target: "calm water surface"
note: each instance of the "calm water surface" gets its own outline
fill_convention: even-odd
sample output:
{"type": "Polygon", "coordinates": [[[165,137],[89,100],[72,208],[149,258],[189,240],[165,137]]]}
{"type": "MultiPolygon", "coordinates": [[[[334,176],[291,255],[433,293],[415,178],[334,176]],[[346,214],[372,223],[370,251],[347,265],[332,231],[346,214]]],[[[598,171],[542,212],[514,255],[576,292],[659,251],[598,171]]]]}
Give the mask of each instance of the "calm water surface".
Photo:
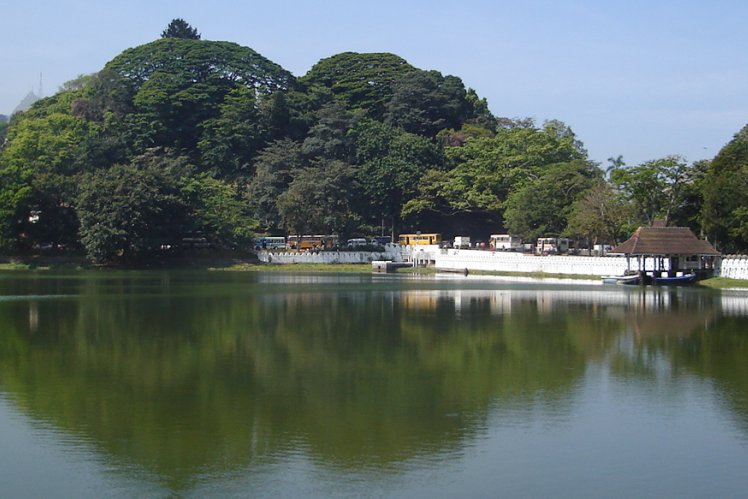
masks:
{"type": "Polygon", "coordinates": [[[494,278],[375,275],[154,272],[57,275],[4,273],[0,283],[0,497],[570,497],[744,497],[748,491],[748,294],[739,292],[504,281],[494,278]]]}

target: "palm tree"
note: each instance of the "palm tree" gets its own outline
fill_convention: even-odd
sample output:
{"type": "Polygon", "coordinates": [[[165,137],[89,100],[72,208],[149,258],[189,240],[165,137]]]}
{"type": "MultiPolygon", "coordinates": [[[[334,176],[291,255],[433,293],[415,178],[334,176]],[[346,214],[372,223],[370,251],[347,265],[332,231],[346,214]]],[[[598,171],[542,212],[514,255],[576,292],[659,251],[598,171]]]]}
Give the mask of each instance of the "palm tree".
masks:
{"type": "Polygon", "coordinates": [[[606,160],[610,163],[609,164],[605,171],[605,177],[609,180],[613,171],[622,168],[626,166],[626,165],[621,154],[616,157],[610,157],[606,160]]]}

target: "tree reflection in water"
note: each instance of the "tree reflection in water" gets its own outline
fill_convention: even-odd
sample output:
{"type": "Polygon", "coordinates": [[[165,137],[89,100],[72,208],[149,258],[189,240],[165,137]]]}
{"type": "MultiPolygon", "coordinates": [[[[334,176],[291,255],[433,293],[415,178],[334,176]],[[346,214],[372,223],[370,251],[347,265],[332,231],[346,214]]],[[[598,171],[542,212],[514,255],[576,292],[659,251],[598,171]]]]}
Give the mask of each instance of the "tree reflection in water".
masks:
{"type": "Polygon", "coordinates": [[[444,282],[363,276],[291,276],[258,274],[149,273],[0,280],[5,300],[0,303],[0,388],[28,415],[91,442],[114,461],[136,464],[156,474],[174,491],[189,487],[200,474],[225,473],[281,460],[289,453],[302,453],[321,463],[342,468],[390,467],[418,455],[456,452],[485,430],[489,414],[500,415],[504,424],[524,425],[535,419],[565,419],[573,413],[577,388],[591,364],[605,366],[613,376],[647,377],[685,373],[713,380],[748,433],[748,349],[746,315],[723,310],[724,296],[699,290],[510,284],[487,280],[444,282]]]}

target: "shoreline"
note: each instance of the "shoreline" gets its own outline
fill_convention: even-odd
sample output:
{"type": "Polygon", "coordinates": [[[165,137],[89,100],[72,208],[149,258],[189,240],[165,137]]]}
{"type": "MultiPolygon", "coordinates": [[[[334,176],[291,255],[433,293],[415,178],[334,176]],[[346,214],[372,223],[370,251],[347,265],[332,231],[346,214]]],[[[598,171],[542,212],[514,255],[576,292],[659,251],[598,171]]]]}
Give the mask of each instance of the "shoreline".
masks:
{"type": "MultiPolygon", "coordinates": [[[[216,272],[284,272],[288,273],[305,272],[372,273],[371,263],[351,264],[320,264],[316,263],[276,264],[263,263],[255,258],[243,258],[239,257],[215,258],[199,256],[188,258],[128,266],[103,266],[92,264],[80,257],[60,257],[2,258],[0,265],[0,272],[57,272],[61,271],[72,272],[97,271],[105,272],[130,271],[181,270],[202,270],[216,272]]],[[[464,274],[473,275],[511,277],[526,277],[540,279],[560,279],[572,281],[583,281],[598,280],[602,276],[570,274],[552,274],[533,272],[518,272],[469,270],[464,274]]],[[[696,286],[714,289],[748,289],[748,280],[743,280],[720,277],[714,277],[698,282],[696,286]]],[[[397,269],[395,273],[404,274],[435,275],[441,273],[463,273],[461,272],[443,272],[433,267],[409,267],[397,269]]]]}

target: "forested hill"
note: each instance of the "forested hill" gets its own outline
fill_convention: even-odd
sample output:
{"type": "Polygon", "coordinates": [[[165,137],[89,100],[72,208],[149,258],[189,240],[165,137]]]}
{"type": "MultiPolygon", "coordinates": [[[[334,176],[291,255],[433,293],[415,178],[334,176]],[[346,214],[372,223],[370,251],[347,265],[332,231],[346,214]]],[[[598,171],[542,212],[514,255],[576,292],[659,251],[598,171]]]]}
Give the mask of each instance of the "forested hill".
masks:
{"type": "MultiPolygon", "coordinates": [[[[179,248],[185,238],[206,238],[214,248],[249,249],[254,234],[334,233],[346,236],[399,233],[402,229],[480,235],[508,230],[526,238],[565,233],[598,239],[618,238],[643,218],[623,189],[612,189],[570,128],[558,120],[536,126],[531,120],[497,118],[488,110],[488,103],[456,77],[414,67],[396,54],[346,52],[321,60],[299,79],[252,49],[228,42],[200,40],[195,31],[177,38],[166,30],[160,40],[122,52],[97,73],[68,82],[55,96],[38,101],[30,110],[13,116],[8,127],[0,129],[0,246],[5,252],[24,253],[47,247],[86,253],[95,262],[144,260],[179,248]],[[591,228],[579,216],[582,201],[596,190],[609,202],[632,208],[607,226],[591,228]]],[[[690,212],[671,211],[691,225],[700,223],[701,205],[690,203],[690,212]]],[[[732,245],[746,243],[729,228],[719,228],[732,245]]],[[[701,204],[705,196],[688,192],[701,204]]],[[[734,210],[746,205],[739,199],[734,210]]]]}

